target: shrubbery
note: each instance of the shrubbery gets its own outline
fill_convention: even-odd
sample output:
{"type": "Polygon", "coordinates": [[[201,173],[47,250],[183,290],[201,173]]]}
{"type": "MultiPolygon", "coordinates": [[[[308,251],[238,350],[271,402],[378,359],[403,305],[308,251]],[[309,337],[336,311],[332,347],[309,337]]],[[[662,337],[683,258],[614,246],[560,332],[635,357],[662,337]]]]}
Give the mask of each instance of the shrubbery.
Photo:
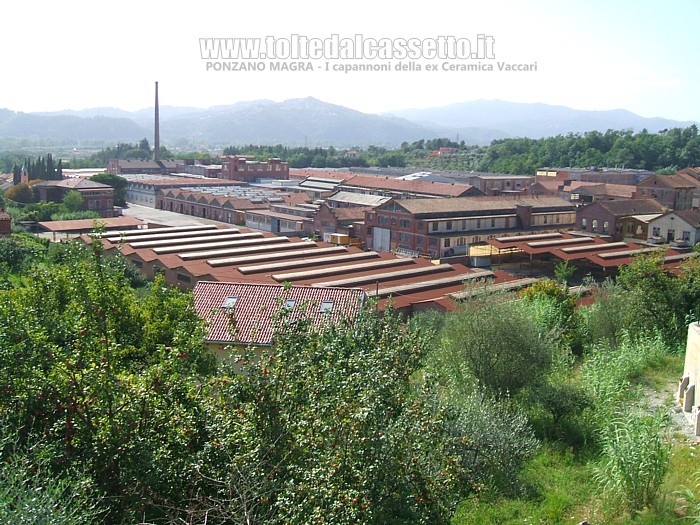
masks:
{"type": "Polygon", "coordinates": [[[679,310],[688,308],[697,293],[697,268],[691,267],[677,282],[653,274],[659,268],[645,260],[618,284],[605,283],[596,294],[596,304],[578,309],[563,284],[547,280],[520,294],[479,295],[451,314],[422,314],[404,324],[390,309],[380,317],[369,303],[361,317],[317,333],[303,320],[291,325],[282,316],[274,348],[250,349],[261,358],[236,362],[246,374],[236,374],[232,364],[216,364],[202,343],[204,326],[193,310],[191,295],[166,286],[162,279],[147,284],[123,258],[103,256],[99,241],[90,247],[79,244],[50,245],[27,235],[0,240],[0,257],[7,279],[0,291],[0,413],[17,448],[0,456],[0,473],[6,481],[5,501],[22,501],[17,488],[36,484],[35,471],[18,477],[22,464],[36,465],[48,488],[24,507],[39,509],[58,503],[72,516],[115,523],[253,523],[448,523],[459,500],[480,494],[528,497],[523,474],[541,449],[561,446],[597,457],[600,492],[632,513],[653,502],[669,459],[660,421],[633,414],[632,380],[674,348],[679,310]],[[655,327],[643,291],[649,281],[672,287],[678,303],[669,302],[662,307],[673,314],[655,327]],[[90,497],[70,499],[77,485],[90,497]]]}

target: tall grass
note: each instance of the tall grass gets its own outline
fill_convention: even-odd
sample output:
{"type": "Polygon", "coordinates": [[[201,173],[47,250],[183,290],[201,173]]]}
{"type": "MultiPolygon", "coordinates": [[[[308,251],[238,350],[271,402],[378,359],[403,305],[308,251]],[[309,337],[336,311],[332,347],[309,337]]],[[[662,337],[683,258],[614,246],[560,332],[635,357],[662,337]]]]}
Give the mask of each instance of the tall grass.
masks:
{"type": "Polygon", "coordinates": [[[663,422],[658,417],[634,413],[629,413],[624,416],[616,419],[601,430],[602,459],[599,465],[595,468],[594,477],[600,488],[606,503],[614,510],[626,509],[634,518],[637,513],[654,502],[668,469],[671,449],[670,442],[662,436],[663,422]]]}
{"type": "Polygon", "coordinates": [[[610,422],[617,415],[628,411],[629,403],[625,403],[631,395],[631,380],[641,375],[647,367],[659,364],[669,351],[660,334],[632,337],[629,332],[623,330],[617,345],[613,346],[608,343],[600,342],[591,347],[581,368],[582,386],[593,401],[594,408],[591,423],[600,429],[610,422]]]}

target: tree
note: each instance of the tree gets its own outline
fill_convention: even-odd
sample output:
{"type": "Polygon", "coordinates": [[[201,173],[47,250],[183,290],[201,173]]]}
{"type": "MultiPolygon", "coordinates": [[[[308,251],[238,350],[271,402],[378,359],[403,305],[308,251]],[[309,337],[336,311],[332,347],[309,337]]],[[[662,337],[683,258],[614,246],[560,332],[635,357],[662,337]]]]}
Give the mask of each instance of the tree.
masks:
{"type": "Polygon", "coordinates": [[[5,197],[10,200],[20,203],[30,203],[34,201],[34,193],[31,187],[25,183],[20,183],[9,188],[5,193],[5,197]]]}
{"type": "Polygon", "coordinates": [[[114,204],[117,206],[125,206],[126,204],[127,189],[128,183],[127,179],[118,175],[109,173],[94,174],[90,179],[93,181],[108,185],[114,188],[114,204]]]}
{"type": "Polygon", "coordinates": [[[63,199],[63,204],[69,212],[76,212],[80,210],[84,203],[84,199],[80,192],[73,190],[69,190],[65,195],[63,199]]]}
{"type": "Polygon", "coordinates": [[[275,347],[259,359],[243,360],[245,374],[234,376],[226,375],[214,390],[218,395],[210,405],[213,414],[206,418],[215,441],[198,460],[204,478],[211,480],[206,499],[194,507],[206,512],[210,519],[267,523],[448,523],[454,505],[474,488],[459,464],[458,454],[449,445],[457,440],[448,434],[425,386],[410,380],[420,365],[425,346],[419,335],[406,333],[390,311],[380,318],[369,307],[357,322],[350,320],[321,332],[310,330],[306,319],[293,322],[286,316],[281,317],[275,347]]]}
{"type": "Polygon", "coordinates": [[[623,289],[629,291],[633,297],[632,301],[637,307],[634,312],[634,328],[640,332],[648,331],[648,327],[653,326],[660,330],[669,342],[678,345],[682,344],[686,336],[687,325],[685,323],[685,317],[688,313],[681,294],[681,281],[666,271],[664,267],[664,254],[662,249],[651,253],[637,255],[632,263],[621,267],[616,281],[623,289]]]}
{"type": "Polygon", "coordinates": [[[540,331],[537,325],[531,321],[529,311],[523,303],[511,300],[508,296],[493,295],[485,299],[474,299],[463,302],[458,312],[447,317],[445,328],[447,348],[453,353],[458,367],[460,362],[476,381],[478,387],[497,398],[502,398],[544,378],[553,360],[554,351],[556,347],[554,334],[540,331]]]}
{"type": "MultiPolygon", "coordinates": [[[[195,484],[191,461],[192,451],[200,449],[203,441],[202,394],[213,370],[213,356],[202,345],[203,327],[189,300],[181,300],[182,293],[172,289],[152,301],[141,302],[125,280],[122,270],[103,256],[97,239],[91,250],[79,249],[62,254],[64,263],[35,269],[26,286],[0,292],[0,418],[9,424],[19,450],[32,458],[51,457],[51,468],[57,473],[84,472],[92,481],[96,492],[106,496],[103,502],[107,523],[135,523],[146,514],[163,515],[162,508],[178,505],[195,484]],[[166,328],[148,321],[163,315],[167,311],[169,323],[166,328]]],[[[154,290],[162,290],[165,284],[160,280],[154,290]]]]}

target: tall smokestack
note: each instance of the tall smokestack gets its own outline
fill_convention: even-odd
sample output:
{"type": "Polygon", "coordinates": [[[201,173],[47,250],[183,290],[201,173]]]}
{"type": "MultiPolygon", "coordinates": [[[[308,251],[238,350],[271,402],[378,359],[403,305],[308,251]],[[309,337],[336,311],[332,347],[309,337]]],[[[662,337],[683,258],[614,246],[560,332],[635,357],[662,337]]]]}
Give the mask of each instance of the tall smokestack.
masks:
{"type": "Polygon", "coordinates": [[[154,159],[157,163],[160,159],[160,150],[159,127],[159,112],[158,89],[158,83],[156,80],[155,85],[155,112],[154,119],[155,117],[154,146],[154,159]]]}

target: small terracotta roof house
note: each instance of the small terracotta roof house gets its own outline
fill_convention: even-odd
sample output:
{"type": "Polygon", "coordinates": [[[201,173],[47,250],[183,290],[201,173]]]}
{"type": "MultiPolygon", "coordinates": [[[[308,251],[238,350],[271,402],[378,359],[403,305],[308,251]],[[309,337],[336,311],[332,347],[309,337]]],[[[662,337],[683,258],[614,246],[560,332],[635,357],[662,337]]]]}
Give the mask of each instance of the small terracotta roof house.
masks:
{"type": "Polygon", "coordinates": [[[226,356],[229,346],[273,346],[276,329],[276,320],[283,314],[289,315],[288,319],[309,318],[314,326],[320,328],[329,324],[339,324],[358,315],[362,309],[366,296],[362,289],[303,286],[295,286],[276,284],[237,283],[206,281],[198,281],[194,289],[195,312],[207,323],[206,344],[220,357],[226,356]]]}

